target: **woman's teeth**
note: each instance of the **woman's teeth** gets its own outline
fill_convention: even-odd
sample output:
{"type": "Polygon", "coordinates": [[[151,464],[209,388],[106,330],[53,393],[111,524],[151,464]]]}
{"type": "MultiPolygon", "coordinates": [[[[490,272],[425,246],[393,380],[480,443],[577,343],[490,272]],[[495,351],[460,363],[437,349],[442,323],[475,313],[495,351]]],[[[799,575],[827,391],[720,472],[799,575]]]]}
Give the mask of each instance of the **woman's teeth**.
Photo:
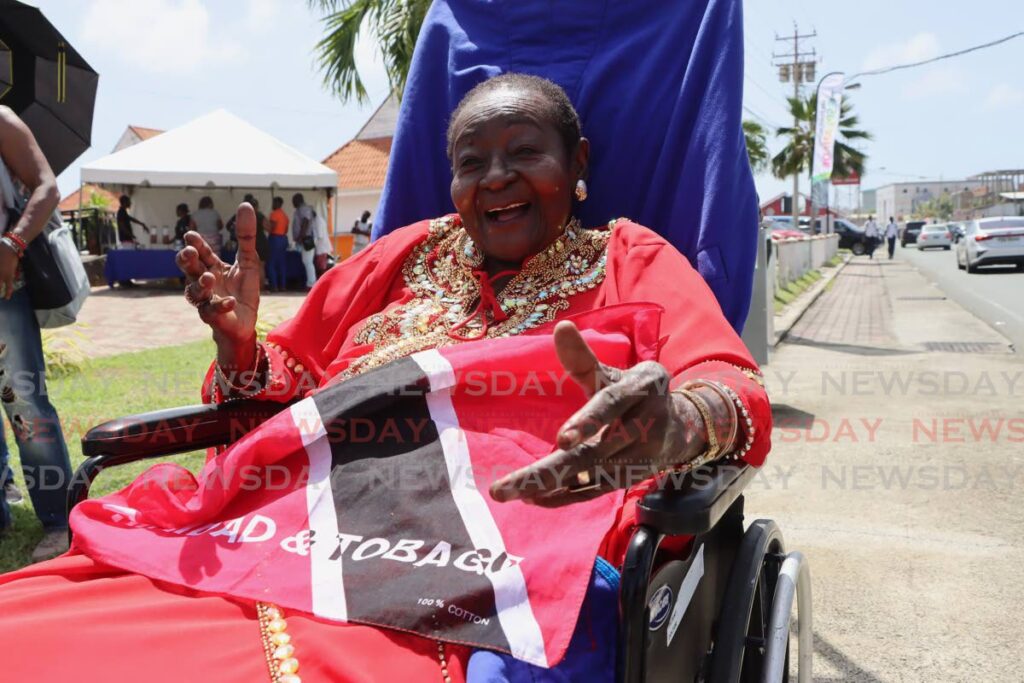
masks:
{"type": "Polygon", "coordinates": [[[521,214],[528,205],[523,202],[517,202],[505,206],[485,211],[485,214],[491,219],[499,221],[508,220],[521,214]]]}

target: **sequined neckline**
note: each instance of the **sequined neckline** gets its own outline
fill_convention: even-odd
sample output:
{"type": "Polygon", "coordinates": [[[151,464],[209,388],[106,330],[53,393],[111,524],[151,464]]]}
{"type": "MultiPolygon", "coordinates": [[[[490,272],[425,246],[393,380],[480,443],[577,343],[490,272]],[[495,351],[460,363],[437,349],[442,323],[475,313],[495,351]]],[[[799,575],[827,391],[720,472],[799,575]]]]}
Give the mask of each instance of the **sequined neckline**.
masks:
{"type": "Polygon", "coordinates": [[[604,280],[606,265],[606,248],[611,231],[580,229],[578,221],[571,221],[561,235],[542,251],[524,261],[522,269],[508,281],[497,297],[505,316],[505,320],[466,320],[480,294],[480,284],[472,271],[483,262],[456,214],[431,221],[427,236],[407,257],[402,269],[403,277],[413,296],[409,301],[369,317],[355,337],[355,343],[374,345],[372,351],[354,361],[342,374],[343,379],[418,351],[476,339],[511,336],[552,321],[558,312],[568,308],[570,296],[593,289],[604,280]],[[460,338],[454,338],[449,334],[456,325],[462,327],[460,338]]]}

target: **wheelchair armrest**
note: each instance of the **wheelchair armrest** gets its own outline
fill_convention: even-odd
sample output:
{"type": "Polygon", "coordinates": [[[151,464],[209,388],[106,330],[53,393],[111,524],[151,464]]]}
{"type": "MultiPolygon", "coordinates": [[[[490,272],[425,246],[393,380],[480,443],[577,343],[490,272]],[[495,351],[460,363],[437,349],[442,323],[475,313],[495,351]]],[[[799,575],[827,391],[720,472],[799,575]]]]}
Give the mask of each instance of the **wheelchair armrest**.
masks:
{"type": "Polygon", "coordinates": [[[196,405],[150,412],[118,418],[92,428],[82,437],[82,451],[85,456],[104,456],[107,465],[118,464],[227,444],[234,441],[286,408],[288,404],[255,400],[247,400],[216,404],[196,405]]]}
{"type": "Polygon", "coordinates": [[[647,493],[638,504],[638,522],[666,535],[697,535],[707,532],[716,525],[725,513],[741,494],[743,490],[756,473],[756,469],[746,464],[712,463],[693,470],[676,486],[671,478],[667,478],[665,488],[647,493]]]}

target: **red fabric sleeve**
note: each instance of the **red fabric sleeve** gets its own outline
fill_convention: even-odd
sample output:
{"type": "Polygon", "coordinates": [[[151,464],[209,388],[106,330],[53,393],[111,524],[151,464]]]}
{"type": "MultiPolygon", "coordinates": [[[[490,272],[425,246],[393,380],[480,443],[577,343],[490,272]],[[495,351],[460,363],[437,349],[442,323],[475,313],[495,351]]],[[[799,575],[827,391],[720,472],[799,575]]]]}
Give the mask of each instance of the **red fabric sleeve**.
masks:
{"type": "MultiPolygon", "coordinates": [[[[385,308],[392,282],[400,275],[401,267],[411,249],[423,239],[430,221],[423,221],[380,238],[358,254],[331,269],[320,279],[309,293],[295,316],[271,331],[263,347],[268,361],[270,381],[266,390],[254,398],[283,402],[302,396],[322,383],[328,367],[336,358],[352,327],[370,315],[385,308]]],[[[213,379],[212,363],[204,381],[202,393],[204,402],[220,402],[221,398],[213,379]]]]}
{"type": "Polygon", "coordinates": [[[329,365],[338,357],[341,348],[352,327],[370,315],[384,309],[388,303],[386,299],[394,279],[399,276],[402,265],[412,248],[423,240],[430,221],[424,221],[397,231],[376,241],[358,254],[328,271],[314,287],[295,316],[279,326],[268,335],[268,341],[287,351],[284,362],[290,357],[309,371],[319,385],[329,365]]]}
{"type": "MultiPolygon", "coordinates": [[[[713,293],[686,258],[664,239],[652,231],[627,220],[619,220],[615,228],[607,250],[607,278],[604,288],[605,304],[633,302],[652,302],[665,309],[661,322],[659,360],[674,378],[673,387],[687,380],[703,379],[716,381],[728,385],[739,395],[751,417],[754,429],[754,444],[743,460],[755,466],[762,465],[770,448],[771,413],[769,400],[761,382],[758,367],[741,340],[724,317],[713,293]]],[[[739,438],[746,439],[745,428],[739,438]]]]}
{"type": "MultiPolygon", "coordinates": [[[[607,255],[608,262],[603,305],[631,302],[652,302],[664,308],[661,324],[659,360],[673,376],[673,388],[689,380],[702,379],[716,381],[731,387],[739,396],[751,417],[755,441],[743,460],[755,466],[761,466],[769,450],[772,419],[769,400],[757,366],[743,343],[724,317],[713,293],[701,277],[675,248],[652,231],[626,220],[619,220],[609,243],[607,255]]],[[[648,490],[650,482],[632,488],[627,492],[618,518],[604,541],[599,554],[620,567],[636,523],[636,505],[648,490]]],[[[664,541],[662,546],[681,550],[689,541],[689,537],[677,537],[664,541]]],[[[749,431],[743,423],[737,438],[742,445],[749,431]]]]}

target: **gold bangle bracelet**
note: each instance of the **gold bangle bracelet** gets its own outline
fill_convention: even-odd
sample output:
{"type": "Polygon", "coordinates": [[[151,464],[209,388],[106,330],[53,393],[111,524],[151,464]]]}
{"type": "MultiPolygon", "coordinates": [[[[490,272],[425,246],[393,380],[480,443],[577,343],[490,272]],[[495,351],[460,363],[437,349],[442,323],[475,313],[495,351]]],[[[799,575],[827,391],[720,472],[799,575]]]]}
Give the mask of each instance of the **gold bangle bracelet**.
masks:
{"type": "Polygon", "coordinates": [[[728,433],[724,439],[720,441],[723,453],[732,451],[735,447],[737,439],[739,426],[739,417],[734,402],[722,384],[714,381],[702,379],[695,379],[682,384],[682,388],[693,391],[702,387],[710,390],[717,395],[730,415],[728,433]]]}
{"type": "Polygon", "coordinates": [[[718,456],[720,446],[715,432],[709,407],[704,399],[689,389],[681,388],[672,392],[682,395],[693,404],[701,416],[704,423],[707,436],[707,448],[705,452],[699,455],[694,459],[699,459],[705,462],[712,460],[718,456]]]}

